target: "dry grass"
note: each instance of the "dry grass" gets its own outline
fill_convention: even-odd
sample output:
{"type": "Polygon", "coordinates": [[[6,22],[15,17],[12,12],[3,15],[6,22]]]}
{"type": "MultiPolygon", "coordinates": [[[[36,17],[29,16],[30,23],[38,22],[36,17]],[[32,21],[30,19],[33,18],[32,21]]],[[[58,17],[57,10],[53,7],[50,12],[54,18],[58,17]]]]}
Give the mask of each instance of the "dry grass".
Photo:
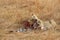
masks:
{"type": "Polygon", "coordinates": [[[56,19],[54,20],[58,23],[56,24],[59,24],[59,25],[57,25],[56,29],[60,28],[60,5],[60,0],[0,0],[0,40],[60,40],[60,32],[55,31],[57,30],[54,31],[50,30],[43,32],[40,31],[36,32],[32,31],[34,32],[24,33],[19,33],[15,32],[13,33],[9,33],[9,30],[14,30],[18,28],[19,26],[20,28],[20,22],[23,20],[30,18],[32,13],[36,14],[40,19],[45,20],[56,19]]]}

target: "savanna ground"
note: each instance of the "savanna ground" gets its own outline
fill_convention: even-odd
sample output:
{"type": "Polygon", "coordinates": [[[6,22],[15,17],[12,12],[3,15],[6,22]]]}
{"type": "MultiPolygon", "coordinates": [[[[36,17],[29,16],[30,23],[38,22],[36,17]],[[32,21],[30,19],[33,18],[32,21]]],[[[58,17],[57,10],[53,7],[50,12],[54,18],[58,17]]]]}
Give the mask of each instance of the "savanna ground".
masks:
{"type": "Polygon", "coordinates": [[[0,0],[0,40],[60,40],[60,0],[0,0]],[[39,31],[35,30],[37,31],[28,32],[20,33],[22,32],[17,32],[9,33],[10,30],[14,30],[20,27],[21,27],[20,24],[20,22],[26,19],[30,18],[32,13],[36,14],[38,17],[39,18],[45,21],[46,20],[54,19],[56,21],[57,25],[54,31],[53,29],[51,30],[43,31],[37,30],[39,31]]]}

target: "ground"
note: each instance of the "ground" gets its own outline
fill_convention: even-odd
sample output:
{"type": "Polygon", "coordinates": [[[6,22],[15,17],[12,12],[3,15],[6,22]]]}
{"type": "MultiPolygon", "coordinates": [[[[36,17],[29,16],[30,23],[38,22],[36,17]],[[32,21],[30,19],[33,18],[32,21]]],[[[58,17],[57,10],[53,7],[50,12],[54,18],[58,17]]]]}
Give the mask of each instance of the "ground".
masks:
{"type": "Polygon", "coordinates": [[[0,0],[0,40],[60,40],[60,0],[0,0]],[[54,31],[52,28],[52,30],[42,31],[41,30],[29,32],[21,33],[22,32],[17,32],[9,33],[10,30],[15,30],[20,27],[21,27],[20,23],[22,23],[20,22],[26,19],[29,19],[31,17],[32,13],[35,14],[37,15],[35,16],[39,16],[37,17],[43,20],[43,21],[53,19],[56,21],[57,25],[54,31]]]}

